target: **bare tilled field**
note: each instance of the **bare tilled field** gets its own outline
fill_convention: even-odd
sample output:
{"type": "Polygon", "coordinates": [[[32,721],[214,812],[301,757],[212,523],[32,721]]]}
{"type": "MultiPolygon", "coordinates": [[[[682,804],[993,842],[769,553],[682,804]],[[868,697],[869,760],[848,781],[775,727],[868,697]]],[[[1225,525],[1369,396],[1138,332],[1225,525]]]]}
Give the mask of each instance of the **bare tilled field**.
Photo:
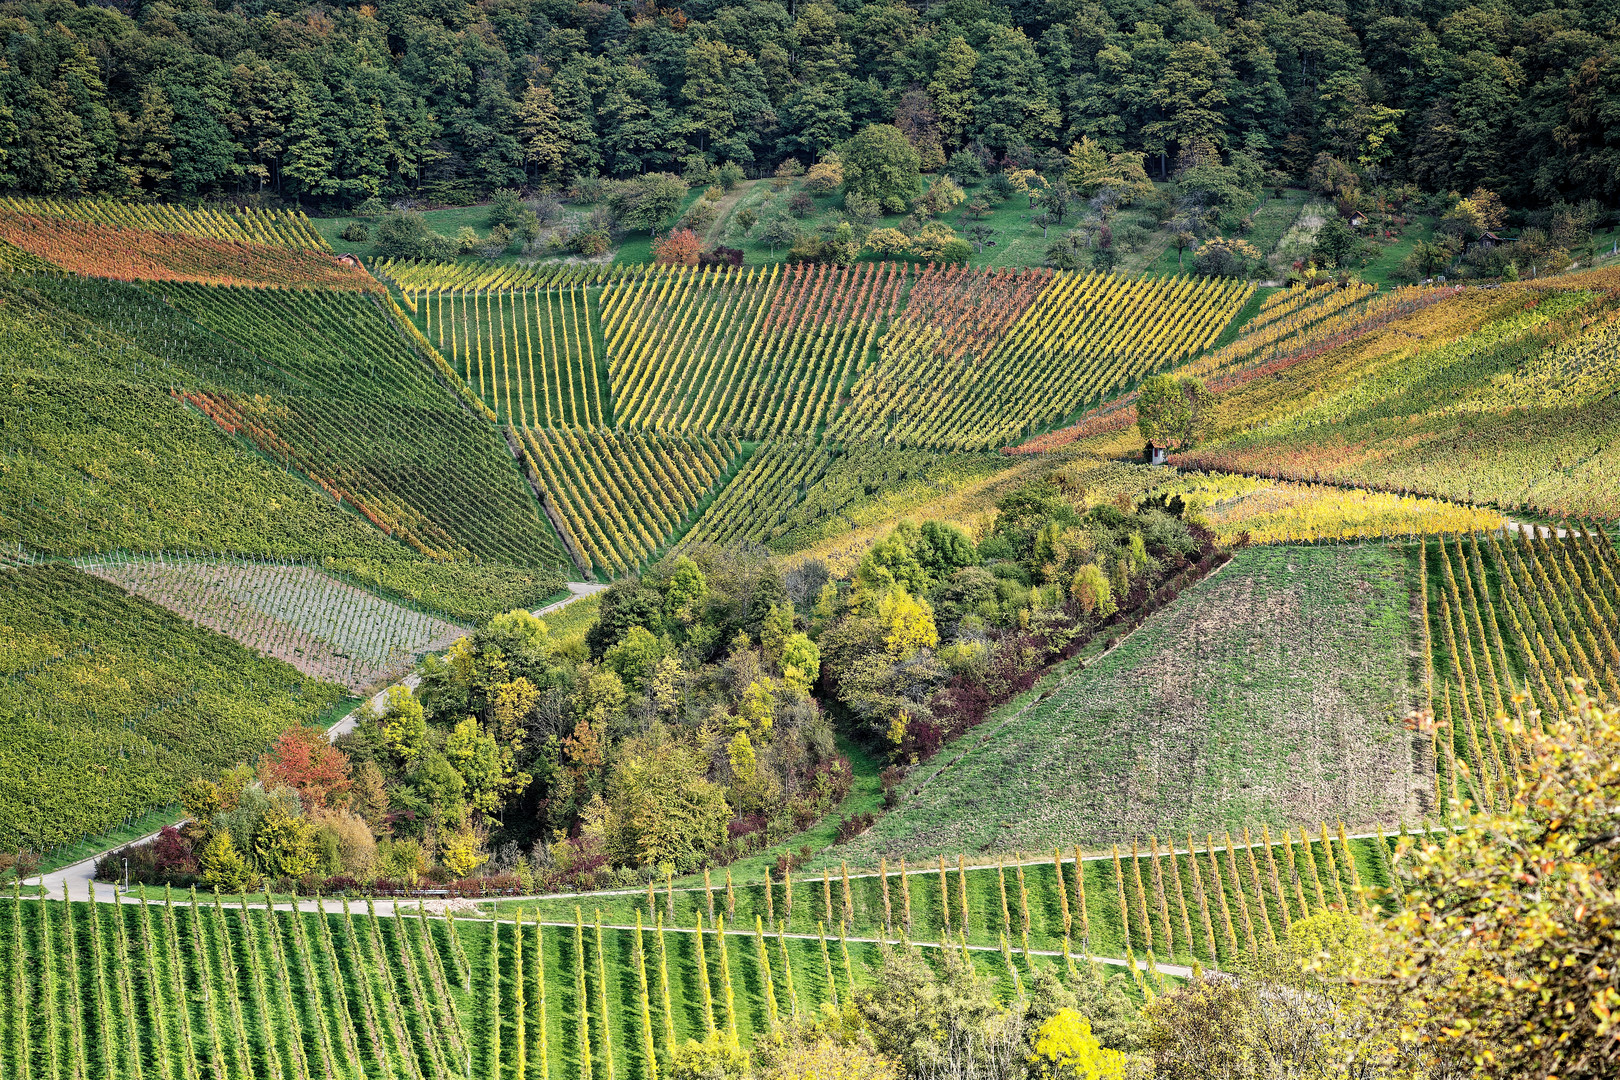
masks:
{"type": "Polygon", "coordinates": [[[233,560],[203,560],[128,557],[108,560],[85,560],[82,568],[203,626],[225,634],[266,655],[284,661],[317,678],[341,684],[356,692],[399,677],[411,669],[423,653],[445,647],[466,632],[462,626],[385,600],[312,567],[233,560]]]}
{"type": "Polygon", "coordinates": [[[850,861],[876,862],[878,855],[918,857],[937,853],[1039,851],[1058,845],[1127,843],[1133,838],[1195,834],[1342,820],[1351,827],[1394,824],[1420,815],[1411,739],[1401,726],[1412,692],[1405,678],[1411,631],[1404,559],[1385,545],[1249,549],[1031,710],[986,736],[983,728],[941,754],[951,765],[849,847],[850,861]]]}

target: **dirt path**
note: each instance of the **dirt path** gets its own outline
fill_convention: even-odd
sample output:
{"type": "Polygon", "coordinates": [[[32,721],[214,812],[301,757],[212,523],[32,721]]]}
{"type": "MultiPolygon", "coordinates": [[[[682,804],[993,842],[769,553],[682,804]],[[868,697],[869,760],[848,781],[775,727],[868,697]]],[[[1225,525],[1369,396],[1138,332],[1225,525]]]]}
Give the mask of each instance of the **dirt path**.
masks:
{"type": "Polygon", "coordinates": [[[754,186],[763,181],[740,181],[715,204],[717,211],[714,222],[706,232],[704,238],[710,245],[720,243],[734,211],[743,198],[753,190],[754,186]]]}

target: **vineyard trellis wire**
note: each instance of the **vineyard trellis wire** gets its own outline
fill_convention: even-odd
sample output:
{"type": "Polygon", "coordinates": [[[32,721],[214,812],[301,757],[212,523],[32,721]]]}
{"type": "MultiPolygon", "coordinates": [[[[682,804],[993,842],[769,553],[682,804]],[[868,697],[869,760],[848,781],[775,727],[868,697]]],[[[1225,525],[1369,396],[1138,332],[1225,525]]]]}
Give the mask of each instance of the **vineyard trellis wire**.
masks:
{"type": "Polygon", "coordinates": [[[444,647],[466,632],[466,627],[407,605],[380,599],[340,576],[301,561],[161,554],[119,553],[74,560],[79,568],[179,614],[196,625],[219,631],[264,655],[286,661],[306,673],[358,692],[405,674],[427,653],[444,647]]]}

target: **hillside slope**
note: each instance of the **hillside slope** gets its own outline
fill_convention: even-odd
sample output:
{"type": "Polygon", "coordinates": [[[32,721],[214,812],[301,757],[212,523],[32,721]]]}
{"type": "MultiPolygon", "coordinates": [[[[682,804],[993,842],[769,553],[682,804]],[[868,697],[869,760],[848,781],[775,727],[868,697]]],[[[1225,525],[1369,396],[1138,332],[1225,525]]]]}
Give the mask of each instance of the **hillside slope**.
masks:
{"type": "Polygon", "coordinates": [[[1419,814],[1410,743],[1396,718],[1409,709],[1411,689],[1405,679],[1411,631],[1404,565],[1387,547],[1357,547],[1248,549],[1039,705],[989,734],[973,733],[939,759],[962,756],[842,853],[862,865],[904,854],[913,859],[941,853],[1035,851],[1079,842],[1091,847],[1167,831],[1176,836],[1267,824],[1273,827],[1341,819],[1356,827],[1419,814]]]}

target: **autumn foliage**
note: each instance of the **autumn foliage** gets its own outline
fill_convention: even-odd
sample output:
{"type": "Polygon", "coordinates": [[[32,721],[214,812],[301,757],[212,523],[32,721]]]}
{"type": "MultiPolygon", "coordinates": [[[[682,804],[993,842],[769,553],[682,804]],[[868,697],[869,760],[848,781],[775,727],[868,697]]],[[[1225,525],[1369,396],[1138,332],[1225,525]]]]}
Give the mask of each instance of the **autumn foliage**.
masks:
{"type": "Polygon", "coordinates": [[[656,262],[662,264],[692,266],[697,265],[701,251],[701,240],[693,230],[677,228],[671,231],[668,235],[654,243],[653,250],[656,262]]]}
{"type": "Polygon", "coordinates": [[[216,284],[304,286],[373,291],[381,287],[363,268],[342,264],[329,254],[285,247],[123,227],[0,209],[0,237],[26,252],[71,273],[120,280],[183,281],[216,284]]]}
{"type": "Polygon", "coordinates": [[[331,745],[323,733],[311,727],[295,726],[286,729],[259,762],[259,778],[267,789],[283,786],[295,789],[306,808],[332,808],[339,804],[351,786],[349,761],[346,755],[331,745]]]}

